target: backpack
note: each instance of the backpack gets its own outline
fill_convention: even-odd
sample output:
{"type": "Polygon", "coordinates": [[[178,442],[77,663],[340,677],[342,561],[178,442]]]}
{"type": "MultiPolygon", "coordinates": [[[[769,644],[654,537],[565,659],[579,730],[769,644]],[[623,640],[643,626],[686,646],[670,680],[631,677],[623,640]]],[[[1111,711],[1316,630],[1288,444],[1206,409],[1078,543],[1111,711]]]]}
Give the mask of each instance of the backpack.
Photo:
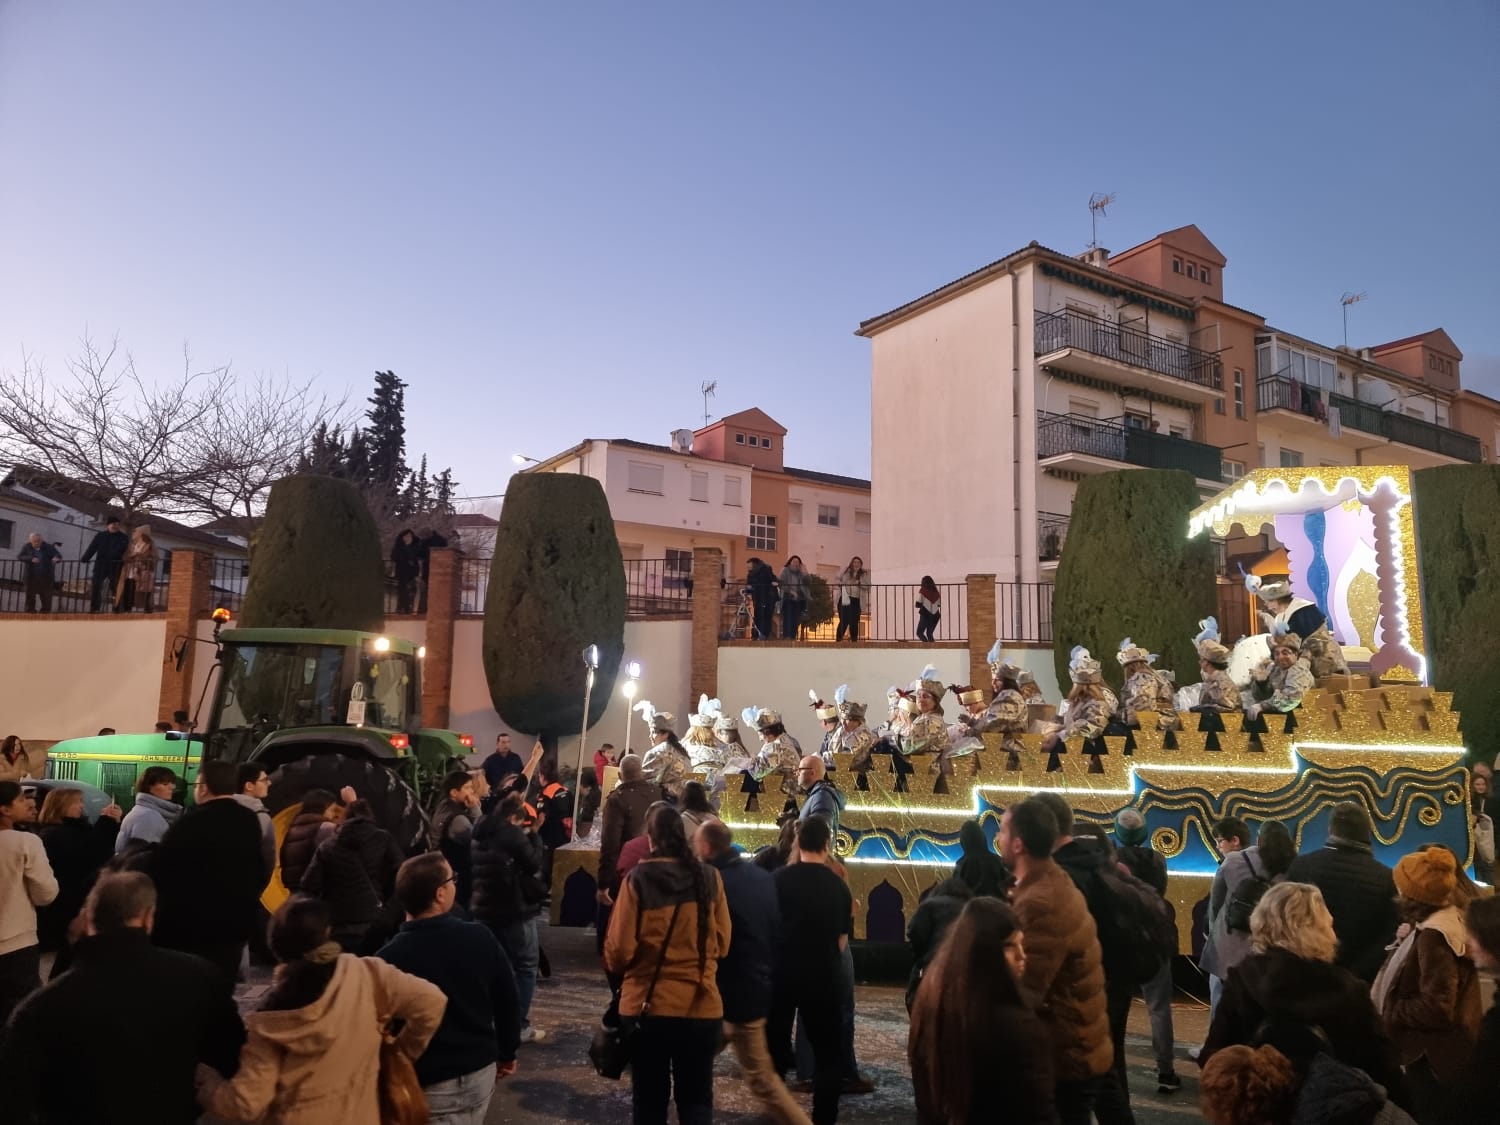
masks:
{"type": "Polygon", "coordinates": [[[1104,891],[1107,921],[1101,926],[1100,941],[1108,974],[1139,984],[1152,979],[1160,969],[1163,960],[1178,953],[1177,925],[1173,906],[1152,887],[1112,861],[1099,868],[1099,879],[1104,891]]]}
{"type": "Polygon", "coordinates": [[[1249,933],[1251,929],[1251,918],[1254,910],[1271,884],[1270,880],[1261,875],[1247,852],[1240,852],[1250,870],[1250,876],[1240,881],[1225,908],[1225,920],[1228,931],[1233,932],[1249,933]]]}

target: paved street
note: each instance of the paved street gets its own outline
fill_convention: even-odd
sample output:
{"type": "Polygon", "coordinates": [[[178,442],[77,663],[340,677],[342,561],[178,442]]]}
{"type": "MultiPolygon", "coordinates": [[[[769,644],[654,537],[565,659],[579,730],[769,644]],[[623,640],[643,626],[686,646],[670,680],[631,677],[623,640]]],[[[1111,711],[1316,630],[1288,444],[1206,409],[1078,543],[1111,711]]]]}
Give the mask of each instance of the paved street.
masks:
{"type": "MultiPolygon", "coordinates": [[[[543,940],[555,972],[550,980],[539,981],[532,1020],[550,1033],[546,1043],[521,1048],[519,1073],[502,1084],[486,1120],[490,1125],[533,1120],[594,1125],[629,1121],[630,1082],[610,1082],[595,1075],[585,1056],[593,1025],[609,999],[594,956],[592,934],[573,929],[543,930],[543,940]]],[[[902,987],[895,985],[861,985],[858,990],[857,1050],[863,1072],[878,1084],[876,1093],[842,1100],[840,1122],[900,1125],[915,1121],[906,1057],[907,1022],[902,987]]],[[[1175,1024],[1184,1089],[1170,1097],[1157,1096],[1146,1010],[1139,1000],[1132,1012],[1128,1045],[1133,1103],[1139,1125],[1164,1125],[1198,1120],[1196,1068],[1185,1056],[1185,1046],[1201,1041],[1206,1027],[1206,1007],[1179,993],[1175,1024]]],[[[762,1120],[727,1053],[717,1066],[715,1120],[730,1125],[751,1125],[762,1120]]],[[[265,987],[263,972],[241,990],[242,1005],[251,1006],[265,987]]]]}

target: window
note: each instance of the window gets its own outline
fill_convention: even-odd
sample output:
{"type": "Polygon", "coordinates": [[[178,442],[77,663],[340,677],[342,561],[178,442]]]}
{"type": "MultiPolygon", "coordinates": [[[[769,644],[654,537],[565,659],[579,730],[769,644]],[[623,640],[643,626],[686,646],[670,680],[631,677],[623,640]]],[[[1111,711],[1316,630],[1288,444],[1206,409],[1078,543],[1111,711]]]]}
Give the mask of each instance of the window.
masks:
{"type": "Polygon", "coordinates": [[[768,515],[758,515],[752,514],[750,518],[750,529],[747,538],[747,547],[752,550],[767,551],[775,551],[777,547],[776,517],[768,515]]]}
{"type": "Polygon", "coordinates": [[[788,523],[792,525],[801,525],[802,521],[802,502],[789,502],[788,507],[788,523]]]}
{"type": "Polygon", "coordinates": [[[855,515],[855,528],[856,532],[869,534],[871,528],[871,513],[867,511],[856,510],[855,515]]]}
{"type": "Polygon", "coordinates": [[[663,466],[655,463],[630,461],[628,465],[628,491],[658,495],[663,495],[663,466]]]}
{"type": "Polygon", "coordinates": [[[1144,430],[1149,430],[1151,427],[1151,420],[1147,415],[1131,412],[1126,412],[1124,416],[1124,423],[1127,427],[1144,430]]]}
{"type": "Polygon", "coordinates": [[[745,444],[745,435],[742,433],[737,433],[735,436],[735,440],[736,444],[745,444]]]}
{"type": "Polygon", "coordinates": [[[727,476],[724,483],[724,504],[728,506],[741,506],[741,478],[734,476],[727,476]]]}
{"type": "Polygon", "coordinates": [[[1098,418],[1098,403],[1094,400],[1086,400],[1074,398],[1069,398],[1069,413],[1083,417],[1098,418]]]}
{"type": "Polygon", "coordinates": [[[836,528],[840,526],[840,510],[838,506],[819,504],[818,509],[818,525],[836,528]]]}
{"type": "Polygon", "coordinates": [[[747,444],[752,447],[758,446],[759,440],[756,435],[747,435],[747,444]]]}
{"type": "Polygon", "coordinates": [[[1233,372],[1233,387],[1234,411],[1236,419],[1243,419],[1245,415],[1244,384],[1244,373],[1242,369],[1236,368],[1233,372]]]}
{"type": "Polygon", "coordinates": [[[1183,271],[1183,262],[1181,258],[1174,257],[1172,260],[1172,271],[1177,274],[1181,274],[1183,271]]]}
{"type": "Polygon", "coordinates": [[[14,545],[14,522],[10,520],[0,520],[0,549],[11,549],[14,545]]]}
{"type": "Polygon", "coordinates": [[[1225,412],[1224,402],[1222,398],[1214,400],[1214,413],[1222,416],[1225,412]]]}
{"type": "Polygon", "coordinates": [[[690,470],[690,500],[707,503],[709,499],[709,473],[690,470]]]}
{"type": "Polygon", "coordinates": [[[1239,479],[1245,475],[1246,467],[1244,462],[1226,459],[1221,461],[1221,477],[1224,482],[1228,483],[1239,479]]]}
{"type": "Polygon", "coordinates": [[[1200,279],[1205,283],[1210,283],[1210,272],[1209,267],[1201,267],[1200,279]]]}
{"type": "Polygon", "coordinates": [[[1196,266],[1192,263],[1187,264],[1187,276],[1191,279],[1197,279],[1197,273],[1196,266]]]}
{"type": "Polygon", "coordinates": [[[1169,427],[1169,433],[1171,437],[1182,438],[1186,438],[1186,427],[1182,425],[1178,425],[1174,424],[1169,427]]]}
{"type": "Polygon", "coordinates": [[[1301,467],[1304,463],[1304,459],[1303,454],[1299,451],[1285,447],[1280,448],[1280,467],[1301,467]]]}
{"type": "Polygon", "coordinates": [[[1258,467],[1266,467],[1266,457],[1264,444],[1257,444],[1257,463],[1258,467]]]}
{"type": "Polygon", "coordinates": [[[765,449],[770,449],[772,446],[772,439],[769,437],[761,437],[761,447],[765,449]]]}
{"type": "Polygon", "coordinates": [[[691,578],[693,566],[693,555],[691,550],[667,548],[665,552],[665,558],[662,588],[676,590],[687,589],[687,580],[691,578]]]}

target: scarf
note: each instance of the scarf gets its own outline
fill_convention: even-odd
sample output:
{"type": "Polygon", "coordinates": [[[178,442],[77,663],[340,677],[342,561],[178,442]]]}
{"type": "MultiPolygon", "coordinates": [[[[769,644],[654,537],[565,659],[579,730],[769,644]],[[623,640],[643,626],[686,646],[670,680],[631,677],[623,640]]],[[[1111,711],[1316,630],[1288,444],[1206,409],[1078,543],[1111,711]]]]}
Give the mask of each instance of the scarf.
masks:
{"type": "Polygon", "coordinates": [[[1462,913],[1457,906],[1448,906],[1438,911],[1413,927],[1399,942],[1378,973],[1370,993],[1377,1011],[1384,1016],[1385,1007],[1395,983],[1414,946],[1418,933],[1423,930],[1436,930],[1442,935],[1455,957],[1462,958],[1466,955],[1466,931],[1462,913]]]}

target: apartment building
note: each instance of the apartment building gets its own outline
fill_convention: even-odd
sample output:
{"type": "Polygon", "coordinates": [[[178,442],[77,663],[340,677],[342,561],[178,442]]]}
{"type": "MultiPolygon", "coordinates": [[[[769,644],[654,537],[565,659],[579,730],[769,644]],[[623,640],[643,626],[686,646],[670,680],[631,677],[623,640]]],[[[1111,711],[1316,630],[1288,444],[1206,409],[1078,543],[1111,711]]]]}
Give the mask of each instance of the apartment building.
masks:
{"type": "Polygon", "coordinates": [[[589,439],[527,468],[525,472],[573,472],[592,476],[603,485],[626,560],[664,559],[663,589],[679,588],[691,573],[693,548],[714,545],[724,552],[729,574],[742,575],[751,556],[762,557],[778,571],[789,555],[800,554],[807,569],[831,578],[855,555],[869,558],[872,516],[869,481],[786,466],[783,457],[786,429],[763,411],[753,408],[720,419],[696,431],[673,430],[669,444],[659,445],[628,439],[589,439]]]}
{"type": "Polygon", "coordinates": [[[1056,567],[1078,481],[1087,475],[1131,467],[1178,468],[1192,473],[1205,497],[1251,468],[1267,465],[1404,463],[1417,467],[1492,459],[1500,445],[1500,402],[1460,388],[1460,351],[1441,329],[1359,351],[1323,346],[1266,324],[1264,317],[1224,301],[1225,255],[1196,227],[1189,224],[1115,255],[1099,247],[1074,258],[1034,243],[860,325],[856,333],[871,340],[873,553],[882,582],[914,582],[925,572],[951,582],[967,573],[994,572],[1003,580],[1048,581],[1056,567]],[[960,480],[968,488],[964,504],[932,503],[933,482],[960,480]]]}

